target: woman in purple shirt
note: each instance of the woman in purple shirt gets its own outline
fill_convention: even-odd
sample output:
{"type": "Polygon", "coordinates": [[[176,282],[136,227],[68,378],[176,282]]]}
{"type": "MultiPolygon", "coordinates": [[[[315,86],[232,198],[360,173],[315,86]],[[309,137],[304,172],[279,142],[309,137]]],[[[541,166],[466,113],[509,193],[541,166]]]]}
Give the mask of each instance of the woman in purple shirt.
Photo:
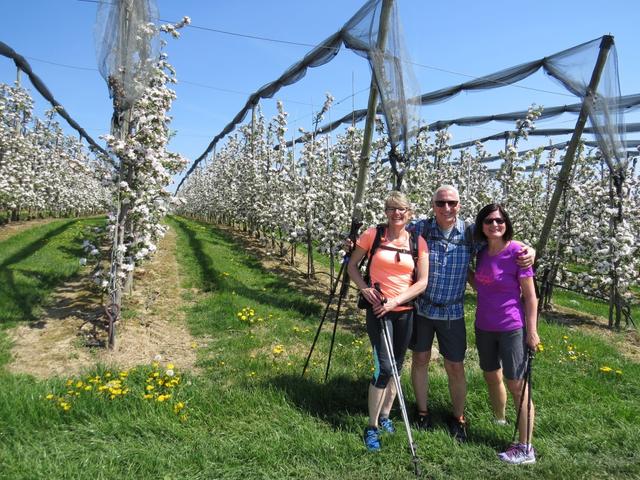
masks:
{"type": "Polygon", "coordinates": [[[518,427],[519,442],[510,446],[506,451],[499,454],[500,460],[514,464],[535,463],[535,452],[531,444],[534,415],[533,405],[528,400],[526,390],[523,395],[523,379],[527,363],[527,347],[534,350],[540,342],[537,331],[537,299],[535,294],[532,268],[519,268],[516,261],[520,246],[512,240],[513,228],[505,209],[500,204],[489,204],[481,209],[476,218],[475,240],[486,242],[487,246],[478,253],[473,285],[477,291],[476,330],[476,341],[480,362],[488,387],[491,404],[498,424],[505,424],[506,393],[503,377],[515,403],[516,409],[521,408],[518,427]]]}

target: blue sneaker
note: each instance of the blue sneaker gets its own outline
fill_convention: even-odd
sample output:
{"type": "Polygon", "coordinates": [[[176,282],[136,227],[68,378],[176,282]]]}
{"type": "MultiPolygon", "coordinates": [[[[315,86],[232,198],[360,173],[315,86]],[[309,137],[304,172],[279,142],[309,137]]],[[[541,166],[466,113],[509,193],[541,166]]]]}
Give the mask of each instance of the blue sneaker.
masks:
{"type": "Polygon", "coordinates": [[[380,417],[378,421],[380,429],[384,432],[391,434],[394,434],[396,431],[393,422],[390,418],[386,417],[387,418],[380,417]]]}
{"type": "Polygon", "coordinates": [[[379,439],[379,432],[377,428],[373,427],[367,427],[364,431],[363,439],[367,450],[371,452],[375,452],[380,450],[381,446],[379,439]]]}

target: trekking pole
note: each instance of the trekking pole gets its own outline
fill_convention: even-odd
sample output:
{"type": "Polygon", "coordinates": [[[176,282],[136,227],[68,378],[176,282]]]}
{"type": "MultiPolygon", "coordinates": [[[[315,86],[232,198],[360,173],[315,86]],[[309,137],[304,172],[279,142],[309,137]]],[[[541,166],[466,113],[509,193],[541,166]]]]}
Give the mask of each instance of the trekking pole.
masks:
{"type": "MultiPolygon", "coordinates": [[[[419,464],[420,460],[417,455],[416,448],[413,438],[400,379],[400,376],[396,364],[395,355],[392,346],[392,344],[385,317],[379,319],[381,325],[383,341],[389,355],[392,370],[392,374],[396,388],[398,401],[406,431],[409,443],[409,447],[412,457],[412,461],[414,468],[414,472],[417,478],[421,476],[421,470],[419,464]]],[[[373,287],[380,292],[380,288],[377,282],[373,287]]],[[[386,303],[386,298],[383,297],[382,303],[386,303]]]]}
{"type": "MultiPolygon", "coordinates": [[[[305,375],[311,357],[314,350],[322,328],[339,284],[342,280],[342,286],[340,290],[334,324],[330,351],[325,374],[325,383],[327,378],[328,374],[336,331],[338,318],[343,297],[345,296],[348,289],[348,274],[345,270],[349,262],[351,251],[348,251],[342,261],[335,283],[331,289],[323,315],[319,324],[311,347],[305,362],[301,376],[305,375]]],[[[358,222],[352,221],[348,238],[351,240],[352,246],[355,246],[356,235],[359,229],[362,225],[362,222],[358,222]]]]}
{"type": "Polygon", "coordinates": [[[336,314],[334,320],[332,335],[325,373],[324,381],[326,382],[327,380],[331,362],[333,348],[334,348],[337,325],[341,307],[342,301],[346,295],[349,285],[347,277],[349,273],[345,271],[342,280],[342,285],[338,296],[338,300],[336,308],[336,314]]]}
{"type": "Polygon", "coordinates": [[[532,363],[535,353],[532,349],[528,348],[527,366],[525,372],[524,380],[522,388],[521,395],[516,418],[514,432],[512,438],[512,443],[515,442],[515,439],[519,424],[525,391],[529,392],[528,393],[527,429],[526,438],[528,444],[531,430],[530,421],[530,414],[532,403],[531,379],[532,369],[532,363]]]}
{"type": "MultiPolygon", "coordinates": [[[[338,284],[342,278],[342,274],[346,264],[348,263],[348,259],[347,261],[341,264],[338,275],[335,283],[329,294],[329,296],[323,315],[319,324],[311,347],[305,362],[302,373],[302,376],[304,376],[308,367],[309,362],[316,345],[320,333],[330,307],[336,292],[338,284]]],[[[337,322],[337,315],[336,320],[337,322]]]]}

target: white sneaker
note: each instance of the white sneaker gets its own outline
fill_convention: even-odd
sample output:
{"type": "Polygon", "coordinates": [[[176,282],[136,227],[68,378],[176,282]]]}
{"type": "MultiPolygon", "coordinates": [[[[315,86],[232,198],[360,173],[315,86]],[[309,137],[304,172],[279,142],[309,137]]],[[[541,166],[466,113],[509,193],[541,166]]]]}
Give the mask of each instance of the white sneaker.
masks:
{"type": "Polygon", "coordinates": [[[498,454],[499,459],[507,463],[520,465],[521,464],[532,464],[536,462],[535,451],[532,446],[519,443],[514,443],[504,452],[498,454]]]}

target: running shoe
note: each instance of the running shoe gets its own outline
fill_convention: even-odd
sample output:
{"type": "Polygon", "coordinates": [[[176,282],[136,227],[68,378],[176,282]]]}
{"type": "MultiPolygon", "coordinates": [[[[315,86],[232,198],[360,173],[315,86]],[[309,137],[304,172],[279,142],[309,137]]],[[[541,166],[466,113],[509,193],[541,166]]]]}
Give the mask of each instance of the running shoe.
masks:
{"type": "Polygon", "coordinates": [[[533,447],[520,443],[514,443],[504,452],[499,453],[498,456],[501,461],[511,464],[521,465],[522,464],[532,464],[536,462],[535,451],[533,447]]]}
{"type": "Polygon", "coordinates": [[[433,423],[431,414],[429,413],[424,414],[418,413],[417,418],[415,423],[418,430],[433,430],[433,423]]]}
{"type": "Polygon", "coordinates": [[[380,450],[381,446],[379,439],[379,433],[378,428],[372,427],[365,428],[363,437],[364,443],[368,451],[375,452],[380,450]]]}
{"type": "Polygon", "coordinates": [[[381,417],[380,417],[378,421],[379,426],[382,431],[390,434],[394,434],[396,431],[393,422],[390,418],[386,417],[385,418],[381,417]]]}
{"type": "Polygon", "coordinates": [[[458,418],[451,416],[448,423],[449,431],[452,437],[459,442],[462,443],[466,442],[467,438],[466,425],[466,421],[462,418],[458,418]]]}

